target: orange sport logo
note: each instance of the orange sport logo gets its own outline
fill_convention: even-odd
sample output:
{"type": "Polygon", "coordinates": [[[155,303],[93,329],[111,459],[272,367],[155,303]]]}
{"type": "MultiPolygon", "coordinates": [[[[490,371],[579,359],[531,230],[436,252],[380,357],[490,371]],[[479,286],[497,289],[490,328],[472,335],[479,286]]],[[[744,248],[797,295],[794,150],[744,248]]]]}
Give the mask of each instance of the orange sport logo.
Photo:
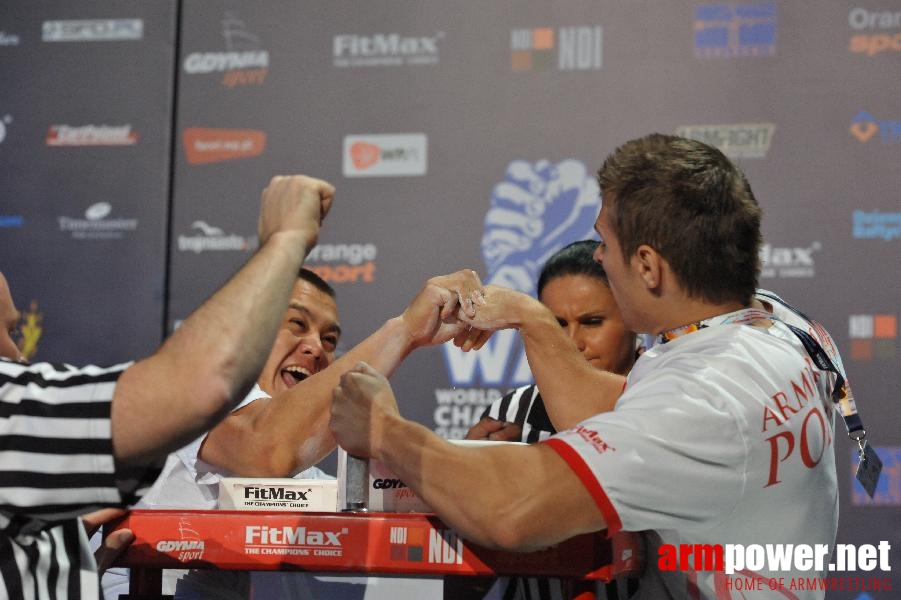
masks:
{"type": "Polygon", "coordinates": [[[848,19],[849,25],[855,32],[850,38],[849,49],[852,53],[865,55],[870,57],[888,52],[901,52],[901,11],[881,10],[871,10],[861,7],[855,7],[850,10],[848,19]]]}

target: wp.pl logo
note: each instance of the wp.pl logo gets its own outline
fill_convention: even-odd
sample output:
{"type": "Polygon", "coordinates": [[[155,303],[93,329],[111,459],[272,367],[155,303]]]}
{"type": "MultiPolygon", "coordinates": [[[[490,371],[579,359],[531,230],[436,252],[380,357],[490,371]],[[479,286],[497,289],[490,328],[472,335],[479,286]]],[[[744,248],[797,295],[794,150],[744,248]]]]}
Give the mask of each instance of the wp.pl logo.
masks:
{"type": "Polygon", "coordinates": [[[427,173],[427,135],[419,133],[408,134],[377,134],[349,135],[344,138],[343,163],[343,173],[345,177],[408,176],[421,176],[427,173]]]}

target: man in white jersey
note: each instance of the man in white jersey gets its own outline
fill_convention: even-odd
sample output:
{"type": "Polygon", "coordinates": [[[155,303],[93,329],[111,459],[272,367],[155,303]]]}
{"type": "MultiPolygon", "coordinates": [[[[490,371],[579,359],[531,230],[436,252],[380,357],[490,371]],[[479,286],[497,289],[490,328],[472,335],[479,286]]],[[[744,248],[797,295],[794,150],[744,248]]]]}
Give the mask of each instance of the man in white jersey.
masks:
{"type": "MultiPolygon", "coordinates": [[[[536,301],[492,285],[476,297],[476,317],[460,319],[483,331],[519,328],[536,383],[544,396],[552,424],[566,430],[537,445],[478,449],[454,447],[419,425],[399,417],[389,382],[364,363],[344,376],[333,401],[331,427],[340,445],[353,454],[380,458],[447,523],[478,544],[514,549],[537,549],[587,531],[652,531],[653,544],[676,551],[730,544],[834,544],[837,525],[838,503],[833,442],[832,374],[817,369],[795,332],[753,302],[759,268],[760,210],[741,171],[719,151],[701,142],[657,134],[627,142],[608,157],[598,174],[604,203],[594,227],[603,239],[595,258],[602,261],[626,327],[655,334],[660,341],[637,360],[623,387],[623,378],[591,368],[566,341],[553,315],[536,301]]],[[[823,577],[826,567],[811,571],[759,569],[732,574],[692,561],[659,564],[657,548],[650,548],[647,570],[638,592],[640,598],[740,598],[733,585],[739,577],[823,577]]],[[[747,598],[823,598],[823,592],[764,589],[740,592],[747,598]]],[[[480,347],[486,336],[463,341],[463,350],[480,347]]]]}

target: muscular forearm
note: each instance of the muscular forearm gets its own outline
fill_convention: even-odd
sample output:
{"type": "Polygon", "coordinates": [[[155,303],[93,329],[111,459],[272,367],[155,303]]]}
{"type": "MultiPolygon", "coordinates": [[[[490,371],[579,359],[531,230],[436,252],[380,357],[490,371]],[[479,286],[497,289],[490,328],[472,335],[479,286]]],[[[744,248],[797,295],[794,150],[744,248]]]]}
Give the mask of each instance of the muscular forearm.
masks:
{"type": "Polygon", "coordinates": [[[536,301],[522,321],[519,327],[532,373],[545,404],[551,422],[558,431],[570,428],[581,421],[598,413],[612,410],[623,389],[625,378],[619,375],[595,369],[584,358],[556,321],[552,313],[536,301]]]}
{"type": "Polygon", "coordinates": [[[294,281],[293,275],[300,267],[307,250],[304,236],[290,231],[273,234],[242,269],[185,321],[154,355],[137,363],[123,374],[117,386],[112,407],[112,427],[114,448],[117,459],[127,462],[165,455],[208,429],[229,410],[251,386],[264,362],[294,281]]]}
{"type": "Polygon", "coordinates": [[[328,428],[329,413],[333,390],[338,385],[341,375],[360,361],[368,362],[385,376],[391,376],[414,346],[406,329],[398,317],[388,321],[379,329],[324,370],[300,382],[284,393],[271,398],[254,401],[251,405],[228,417],[210,433],[201,450],[202,460],[241,476],[268,477],[288,477],[318,462],[335,448],[335,441],[328,428]]]}
{"type": "Polygon", "coordinates": [[[384,438],[379,445],[378,457],[428,504],[443,521],[467,539],[484,546],[524,551],[538,549],[581,533],[598,530],[604,527],[603,520],[588,493],[571,470],[554,451],[544,445],[530,446],[515,445],[475,448],[460,447],[443,440],[419,424],[396,417],[385,428],[384,438]],[[560,520],[559,514],[567,514],[567,519],[560,520]]]}

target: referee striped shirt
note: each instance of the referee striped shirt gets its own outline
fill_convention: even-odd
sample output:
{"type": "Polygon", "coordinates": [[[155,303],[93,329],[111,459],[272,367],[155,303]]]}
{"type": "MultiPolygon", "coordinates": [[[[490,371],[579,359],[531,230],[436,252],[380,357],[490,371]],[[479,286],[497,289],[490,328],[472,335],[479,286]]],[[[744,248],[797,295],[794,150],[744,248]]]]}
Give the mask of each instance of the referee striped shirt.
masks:
{"type": "Polygon", "coordinates": [[[482,417],[488,416],[494,419],[518,424],[522,429],[521,442],[534,443],[544,440],[557,432],[550,421],[544,404],[537,387],[533,384],[515,389],[490,405],[483,413],[482,417]]]}
{"type": "Polygon", "coordinates": [[[103,507],[132,505],[160,473],[158,468],[117,469],[112,450],[110,408],[116,381],[131,362],[104,369],[93,366],[83,368],[45,363],[26,365],[0,359],[0,598],[20,599],[39,599],[98,598],[98,586],[95,563],[88,539],[78,516],[103,507]]]}

